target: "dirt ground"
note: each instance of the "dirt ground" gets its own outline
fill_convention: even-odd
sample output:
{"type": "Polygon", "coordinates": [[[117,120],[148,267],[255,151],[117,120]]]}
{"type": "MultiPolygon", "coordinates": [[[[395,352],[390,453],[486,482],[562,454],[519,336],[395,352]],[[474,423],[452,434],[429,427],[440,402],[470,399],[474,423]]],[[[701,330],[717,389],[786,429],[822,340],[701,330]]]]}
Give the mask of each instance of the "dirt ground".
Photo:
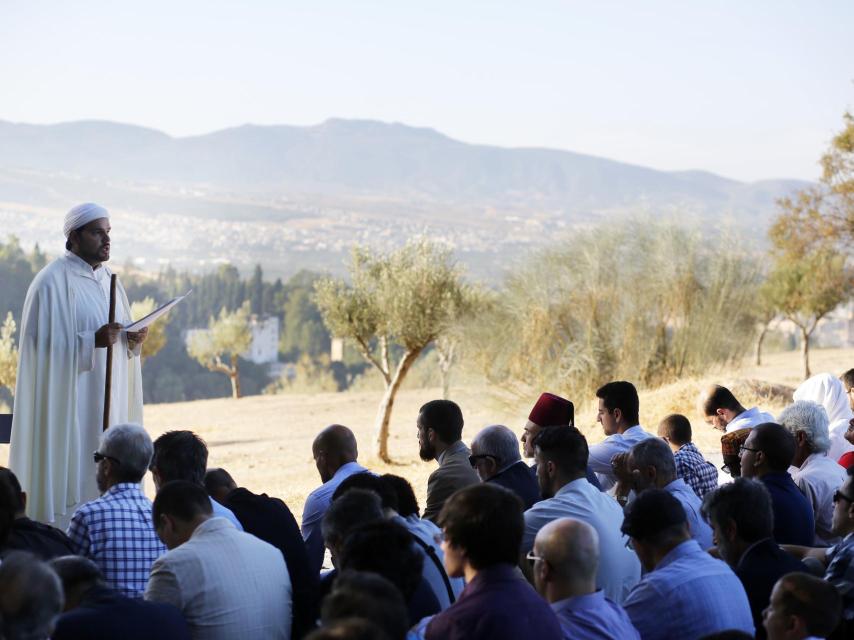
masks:
{"type": "MultiPolygon", "coordinates": [[[[320,483],[311,454],[311,442],[318,431],[328,424],[341,423],[353,429],[360,445],[360,462],[378,473],[393,473],[408,478],[423,506],[427,478],[437,464],[418,459],[415,420],[420,405],[439,396],[439,389],[403,390],[395,402],[389,447],[394,463],[380,463],[373,455],[372,429],[380,393],[371,391],[301,395],[256,396],[238,400],[222,399],[145,406],[145,424],[153,438],[170,429],[192,429],[205,439],[210,449],[209,467],[225,467],[241,486],[285,499],[299,521],[306,495],[320,483]]],[[[709,454],[719,451],[719,434],[702,422],[694,407],[698,391],[713,380],[730,386],[746,407],[757,404],[776,415],[790,400],[785,388],[768,391],[768,384],[795,387],[802,378],[800,356],[796,353],[769,354],[760,368],[746,363],[740,370],[723,372],[699,379],[684,380],[656,390],[641,392],[641,424],[654,431],[659,420],[670,412],[679,411],[690,417],[698,446],[709,454]],[[764,386],[743,381],[761,381],[764,386]]],[[[494,405],[481,388],[452,389],[452,398],[461,405],[466,420],[464,439],[469,442],[481,427],[501,422],[520,434],[532,401],[511,411],[494,405]]],[[[812,355],[813,373],[828,371],[837,375],[854,365],[854,349],[844,350],[815,350],[812,355]]],[[[592,443],[604,437],[589,405],[577,416],[577,423],[592,443]]],[[[9,445],[0,446],[0,461],[5,465],[9,445]]]]}

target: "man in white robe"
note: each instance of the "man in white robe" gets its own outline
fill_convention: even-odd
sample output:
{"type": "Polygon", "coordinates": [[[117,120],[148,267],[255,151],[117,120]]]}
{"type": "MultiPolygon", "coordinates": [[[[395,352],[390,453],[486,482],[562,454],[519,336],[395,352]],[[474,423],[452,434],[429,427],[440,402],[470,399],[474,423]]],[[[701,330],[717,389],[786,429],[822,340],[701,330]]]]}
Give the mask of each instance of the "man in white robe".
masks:
{"type": "Polygon", "coordinates": [[[111,270],[103,264],[110,258],[109,215],[106,209],[88,202],[72,209],[65,218],[66,253],[43,268],[31,283],[24,303],[19,344],[19,358],[9,463],[27,494],[27,516],[64,527],[78,505],[99,497],[93,458],[103,426],[107,347],[113,345],[110,425],[127,422],[142,424],[142,384],[139,352],[147,330],[132,334],[121,331],[121,326],[131,322],[130,306],[120,282],[116,287],[116,323],[108,324],[111,270]]]}

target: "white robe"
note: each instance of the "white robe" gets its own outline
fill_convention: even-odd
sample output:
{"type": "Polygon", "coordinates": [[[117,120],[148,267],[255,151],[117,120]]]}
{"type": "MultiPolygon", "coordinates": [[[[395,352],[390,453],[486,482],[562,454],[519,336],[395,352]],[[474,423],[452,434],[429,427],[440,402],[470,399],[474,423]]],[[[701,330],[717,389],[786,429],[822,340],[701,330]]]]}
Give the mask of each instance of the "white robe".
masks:
{"type": "Polygon", "coordinates": [[[854,451],[854,445],[848,442],[844,437],[850,421],[854,415],[851,410],[848,399],[841,381],[830,373],[822,373],[813,376],[805,381],[795,390],[793,397],[794,401],[804,400],[811,401],[822,405],[828,414],[831,445],[827,455],[835,461],[849,451],[854,451]]]}
{"type": "MultiPolygon", "coordinates": [[[[78,505],[99,497],[92,454],[97,449],[102,431],[107,349],[95,349],[95,331],[108,322],[110,269],[103,265],[94,271],[84,260],[69,252],[39,271],[29,288],[23,309],[19,346],[19,358],[9,463],[27,494],[27,515],[39,521],[65,523],[78,505]]],[[[142,424],[142,377],[138,354],[128,350],[127,335],[122,333],[113,350],[110,424],[131,422],[142,424]]],[[[127,324],[131,321],[130,307],[123,288],[117,284],[116,322],[127,324]]]]}

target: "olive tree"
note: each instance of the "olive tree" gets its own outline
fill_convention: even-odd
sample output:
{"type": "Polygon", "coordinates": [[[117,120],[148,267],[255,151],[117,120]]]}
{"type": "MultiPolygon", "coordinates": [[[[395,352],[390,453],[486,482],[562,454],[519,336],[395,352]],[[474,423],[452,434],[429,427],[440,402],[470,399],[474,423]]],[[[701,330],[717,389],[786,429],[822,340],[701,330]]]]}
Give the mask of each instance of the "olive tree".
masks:
{"type": "Polygon", "coordinates": [[[375,425],[375,452],[381,460],[389,461],[388,441],[390,420],[396,395],[405,377],[421,353],[448,330],[455,320],[468,311],[467,287],[457,266],[452,260],[450,250],[424,240],[409,243],[399,250],[386,254],[359,247],[354,248],[348,268],[350,281],[328,278],[315,283],[315,300],[327,327],[334,336],[350,340],[368,362],[380,372],[385,384],[385,390],[379,405],[375,425]]]}
{"type": "Polygon", "coordinates": [[[226,374],[230,379],[233,399],[241,398],[238,356],[251,348],[252,336],[249,323],[250,307],[248,301],[231,313],[222,308],[219,317],[211,317],[207,330],[194,333],[189,341],[188,353],[209,370],[226,374]]]}
{"type": "Polygon", "coordinates": [[[16,323],[11,312],[8,312],[5,320],[0,330],[0,387],[6,387],[13,395],[15,391],[18,359],[18,351],[15,342],[16,323]]]}

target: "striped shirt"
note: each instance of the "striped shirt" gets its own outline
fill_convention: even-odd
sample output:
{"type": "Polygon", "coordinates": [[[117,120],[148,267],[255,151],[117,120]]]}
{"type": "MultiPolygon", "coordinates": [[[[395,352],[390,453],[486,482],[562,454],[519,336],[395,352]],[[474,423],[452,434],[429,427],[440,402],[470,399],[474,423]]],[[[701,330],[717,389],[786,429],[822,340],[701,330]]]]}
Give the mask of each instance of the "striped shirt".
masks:
{"type": "Polygon", "coordinates": [[[718,469],[711,463],[706,461],[694,444],[689,442],[683,445],[674,455],[676,466],[677,476],[683,479],[701,499],[709,492],[718,487],[718,469]]]}
{"type": "Polygon", "coordinates": [[[76,553],[91,559],[99,566],[105,578],[107,585],[127,597],[142,598],[148,580],[152,562],[167,551],[154,530],[151,516],[152,504],[136,483],[120,483],[111,487],[99,498],[81,506],[73,515],[67,532],[76,553]]]}

